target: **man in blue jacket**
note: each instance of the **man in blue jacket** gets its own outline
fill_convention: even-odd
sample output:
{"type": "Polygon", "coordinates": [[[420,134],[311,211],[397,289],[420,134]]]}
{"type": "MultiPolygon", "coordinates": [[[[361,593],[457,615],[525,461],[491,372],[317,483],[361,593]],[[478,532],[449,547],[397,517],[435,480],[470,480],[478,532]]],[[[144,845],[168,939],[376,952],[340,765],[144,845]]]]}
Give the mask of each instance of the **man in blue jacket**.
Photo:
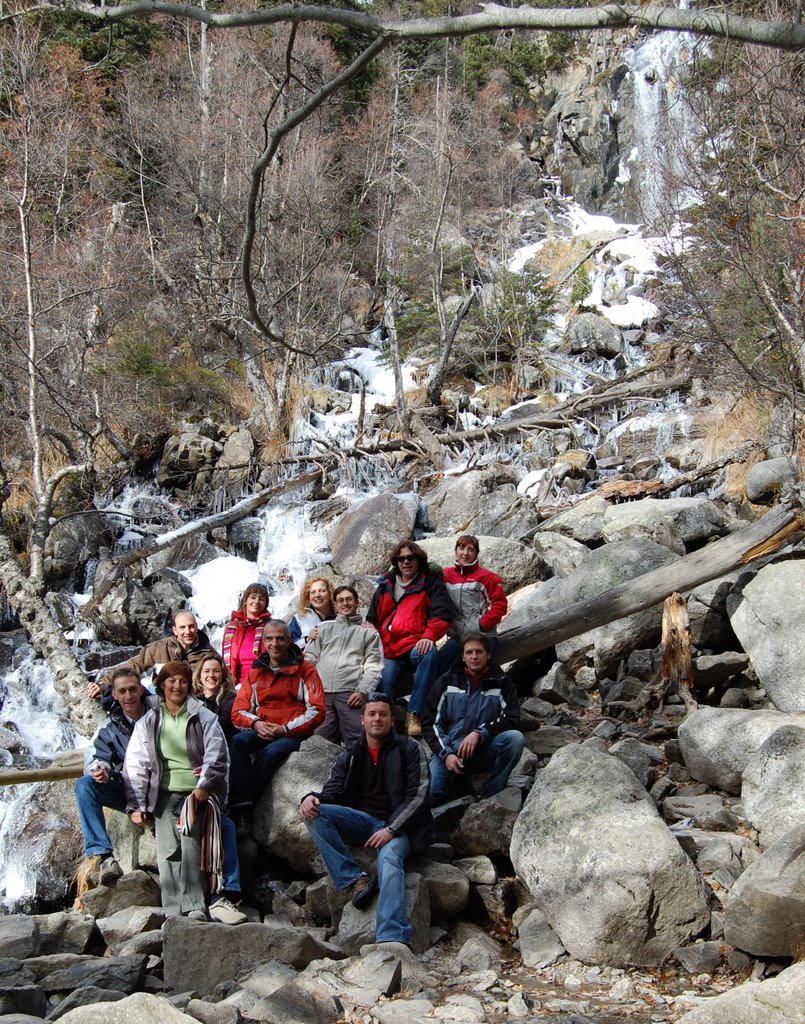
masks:
{"type": "Polygon", "coordinates": [[[423,734],[433,753],[429,764],[431,776],[431,803],[437,804],[447,799],[456,781],[468,774],[488,772],[492,773],[481,793],[482,797],[493,796],[505,788],[512,770],[519,760],[524,746],[524,737],[516,727],[520,716],[519,699],[513,683],[490,659],[490,640],[486,634],[466,633],[461,640],[461,661],[457,660],[449,671],[438,679],[429,697],[423,716],[423,734]]]}
{"type": "Polygon", "coordinates": [[[103,808],[108,807],[125,813],[127,803],[122,780],[122,768],[127,747],[136,722],[147,710],[146,695],[137,672],[132,668],[123,666],[114,670],[111,675],[110,699],[107,697],[109,720],[97,730],[86,753],[84,775],[77,780],[75,790],[86,855],[100,857],[99,880],[102,885],[120,878],[123,872],[113,855],[113,847],[106,828],[103,808]]]}
{"type": "Polygon", "coordinates": [[[428,808],[428,771],[426,757],[415,740],[395,734],[391,699],[384,693],[370,692],[362,713],[363,737],[337,758],[321,792],[306,795],[299,806],[301,814],[337,889],[349,892],[353,906],[367,908],[379,883],[375,935],[376,942],[398,942],[410,944],[412,930],[407,918],[404,861],[409,851],[427,842],[430,819],[428,808]],[[378,874],[365,874],[347,847],[355,844],[376,851],[378,874]]]}

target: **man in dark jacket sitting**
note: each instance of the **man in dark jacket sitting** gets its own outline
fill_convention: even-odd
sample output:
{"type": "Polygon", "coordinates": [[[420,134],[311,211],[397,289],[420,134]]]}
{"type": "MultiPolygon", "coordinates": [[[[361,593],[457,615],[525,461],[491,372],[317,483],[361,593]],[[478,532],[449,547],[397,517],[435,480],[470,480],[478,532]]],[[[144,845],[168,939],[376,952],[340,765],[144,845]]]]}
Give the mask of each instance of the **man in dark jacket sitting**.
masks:
{"type": "Polygon", "coordinates": [[[321,792],[308,794],[301,802],[300,813],[323,858],[335,886],[350,893],[353,905],[360,909],[368,906],[379,882],[375,935],[377,942],[398,942],[409,944],[412,931],[406,913],[404,860],[409,851],[426,842],[430,821],[428,806],[428,772],[425,754],[414,740],[398,736],[393,728],[393,710],[390,698],[382,693],[369,693],[362,715],[363,737],[338,757],[321,792]],[[348,845],[361,845],[376,852],[377,876],[364,873],[348,849],[348,845]]]}
{"type": "Polygon", "coordinates": [[[426,705],[423,717],[423,733],[433,753],[430,763],[432,804],[437,804],[447,799],[454,782],[466,774],[492,772],[482,792],[483,797],[493,796],[505,788],[512,770],[519,760],[524,746],[524,737],[517,728],[520,712],[518,696],[514,685],[501,669],[490,661],[488,635],[468,632],[461,640],[461,661],[457,660],[451,669],[437,680],[426,705]]]}
{"type": "Polygon", "coordinates": [[[102,885],[121,877],[122,871],[113,855],[113,847],[106,828],[103,808],[108,807],[125,813],[127,802],[121,773],[126,751],[135,723],[147,710],[146,697],[139,675],[134,669],[123,666],[112,671],[111,693],[104,703],[108,703],[109,720],[97,730],[85,755],[85,774],[77,780],[75,790],[86,856],[100,856],[99,878],[102,885]]]}

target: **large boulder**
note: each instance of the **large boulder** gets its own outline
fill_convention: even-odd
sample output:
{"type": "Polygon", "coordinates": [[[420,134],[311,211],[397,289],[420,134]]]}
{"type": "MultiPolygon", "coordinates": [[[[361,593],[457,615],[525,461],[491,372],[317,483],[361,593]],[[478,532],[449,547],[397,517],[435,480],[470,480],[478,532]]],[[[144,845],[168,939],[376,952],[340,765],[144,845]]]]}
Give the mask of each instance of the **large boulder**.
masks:
{"type": "Polygon", "coordinates": [[[330,535],[329,540],[332,553],[332,563],[336,572],[345,576],[352,574],[380,574],[389,568],[389,552],[396,544],[411,537],[417,514],[418,505],[416,497],[412,494],[401,495],[385,493],[360,503],[342,518],[330,535]]]}
{"type": "MultiPolygon", "coordinates": [[[[589,553],[579,567],[563,579],[551,579],[520,599],[512,609],[506,621],[506,628],[524,625],[576,602],[590,599],[617,585],[671,562],[676,558],[667,547],[646,539],[638,538],[605,545],[589,553]]],[[[593,649],[596,673],[602,678],[615,668],[620,660],[636,649],[653,647],[659,639],[661,624],[661,608],[657,607],[615,621],[557,645],[556,652],[560,661],[570,661],[582,652],[593,649]]]]}
{"type": "Polygon", "coordinates": [[[679,1017],[676,1024],[801,1024],[805,1019],[802,1009],[805,1004],[805,963],[796,963],[771,979],[759,983],[748,981],[712,998],[702,999],[700,1005],[679,1017]]]}
{"type": "Polygon", "coordinates": [[[473,534],[509,538],[518,538],[537,526],[538,518],[532,502],[517,493],[517,474],[509,467],[496,464],[480,470],[473,470],[458,476],[446,476],[423,498],[428,528],[439,535],[453,535],[468,532],[473,534]]]}
{"type": "Polygon", "coordinates": [[[780,839],[747,868],[730,890],[725,909],[724,926],[725,941],[755,956],[800,956],[805,944],[805,826],[799,826],[780,839]]]}
{"type": "Polygon", "coordinates": [[[566,329],[562,347],[572,354],[609,358],[616,356],[623,350],[623,340],[621,331],[602,317],[592,312],[584,312],[573,317],[566,329]]]}
{"type": "MultiPolygon", "coordinates": [[[[507,538],[479,536],[480,560],[483,567],[499,575],[506,593],[510,592],[544,577],[541,561],[535,552],[525,545],[507,538]]],[[[445,568],[454,564],[455,544],[458,533],[447,537],[432,537],[419,542],[428,555],[429,560],[445,568]]]]}
{"type": "Polygon", "coordinates": [[[756,673],[769,698],[777,708],[783,711],[805,711],[805,632],[801,627],[805,613],[805,570],[799,560],[787,560],[762,566],[753,576],[743,575],[728,597],[727,606],[732,626],[744,649],[750,656],[756,673]]]}
{"type": "Polygon", "coordinates": [[[65,1013],[60,1019],[65,1024],[158,1024],[197,1024],[194,1018],[180,1011],[164,998],[145,993],[137,993],[124,999],[111,1003],[107,1002],[78,1007],[65,1013]]]}
{"type": "Polygon", "coordinates": [[[511,862],[570,955],[586,963],[656,965],[708,924],[709,914],[702,880],[658,814],[651,798],[626,765],[591,744],[562,747],[539,774],[515,826],[511,846],[511,862]]]}
{"type": "Polygon", "coordinates": [[[253,834],[259,845],[299,869],[309,871],[314,865],[318,868],[321,863],[317,850],[299,813],[299,806],[303,797],[313,791],[319,791],[341,749],[338,745],[318,736],[313,736],[302,743],[299,751],[292,753],[276,772],[267,790],[255,807],[253,834]]]}
{"type": "Polygon", "coordinates": [[[84,581],[82,574],[88,560],[98,557],[102,548],[111,548],[114,539],[112,531],[104,515],[94,510],[90,510],[84,513],[66,518],[56,523],[48,536],[45,550],[47,574],[52,581],[73,581],[77,587],[83,587],[84,581]]]}
{"type": "Polygon", "coordinates": [[[240,485],[248,476],[255,449],[254,440],[249,430],[243,426],[232,431],[226,439],[220,456],[216,464],[212,479],[212,488],[222,488],[229,493],[237,491],[240,485]]]}
{"type": "MultiPolygon", "coordinates": [[[[410,948],[416,953],[423,953],[429,946],[429,930],[431,921],[430,904],[427,884],[419,873],[408,871],[406,875],[406,915],[412,929],[410,948]]],[[[355,954],[364,946],[375,942],[375,899],[367,909],[360,910],[347,903],[344,909],[334,941],[346,954],[355,954]]]]}
{"type": "Polygon", "coordinates": [[[157,476],[157,486],[169,491],[191,488],[198,489],[209,484],[212,470],[223,452],[223,446],[218,439],[208,436],[209,432],[187,430],[180,434],[171,436],[165,444],[157,476]]]}
{"type": "Polygon", "coordinates": [[[802,728],[786,725],[775,731],[763,742],[744,768],[741,798],[744,813],[759,833],[759,844],[765,849],[795,827],[805,827],[805,722],[802,728]]]}
{"type": "Polygon", "coordinates": [[[541,565],[540,578],[563,577],[570,575],[581,563],[589,552],[588,548],[578,541],[559,532],[548,531],[537,534],[534,538],[533,547],[541,565]]]}
{"type": "Polygon", "coordinates": [[[769,736],[783,726],[796,726],[805,729],[805,714],[786,714],[771,710],[752,710],[706,707],[701,707],[691,713],[679,727],[678,740],[687,770],[695,779],[732,794],[740,794],[743,774],[751,758],[769,736]]]}
{"type": "Polygon", "coordinates": [[[744,485],[747,501],[757,504],[771,504],[779,498],[781,492],[786,485],[794,485],[800,478],[799,462],[786,457],[778,457],[754,464],[748,471],[744,485]]]}

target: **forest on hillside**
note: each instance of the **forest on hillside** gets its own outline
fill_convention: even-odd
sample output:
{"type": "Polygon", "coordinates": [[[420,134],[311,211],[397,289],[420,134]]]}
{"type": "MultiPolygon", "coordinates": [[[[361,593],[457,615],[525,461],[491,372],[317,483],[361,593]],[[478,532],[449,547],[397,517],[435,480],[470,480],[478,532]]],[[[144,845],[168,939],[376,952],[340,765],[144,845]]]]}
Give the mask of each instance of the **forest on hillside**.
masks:
{"type": "MultiPolygon", "coordinates": [[[[20,9],[4,7],[0,69],[0,328],[4,357],[0,470],[3,580],[10,595],[10,566],[21,562],[29,587],[43,590],[43,545],[53,521],[90,507],[97,491],[154,462],[177,419],[205,414],[250,425],[268,460],[294,455],[289,433],[295,408],[329,364],[377,327],[399,387],[388,430],[403,436],[409,428],[400,375],[400,361],[414,353],[422,358],[421,404],[439,409],[446,385],[499,384],[513,403],[538,391],[540,348],[557,283],[549,270],[515,276],[502,268],[512,212],[550,178],[543,124],[553,81],[612,33],[496,29],[462,36],[411,37],[376,49],[362,30],[334,23],[282,23],[223,30],[198,20],[156,15],[105,21],[77,7],[20,9]]],[[[801,414],[805,395],[805,120],[803,51],[701,38],[690,54],[684,94],[698,142],[681,154],[661,186],[667,223],[684,213],[688,243],[667,261],[673,283],[665,302],[674,344],[688,347],[718,377],[758,394],[765,409],[784,403],[801,414]]],[[[799,21],[797,3],[767,0],[735,9],[772,24],[799,21]]],[[[433,0],[424,5],[374,5],[377,12],[399,17],[460,15],[462,8],[433,0]]],[[[585,287],[583,265],[576,276],[580,295],[585,287]]]]}

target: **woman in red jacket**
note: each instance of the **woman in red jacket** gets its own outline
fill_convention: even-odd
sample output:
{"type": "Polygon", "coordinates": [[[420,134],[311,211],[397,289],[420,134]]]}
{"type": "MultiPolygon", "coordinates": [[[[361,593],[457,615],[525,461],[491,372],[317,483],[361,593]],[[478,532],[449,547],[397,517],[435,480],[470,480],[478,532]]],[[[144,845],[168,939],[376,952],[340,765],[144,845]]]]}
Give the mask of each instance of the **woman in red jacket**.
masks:
{"type": "Polygon", "coordinates": [[[264,585],[256,583],[248,586],[243,593],[238,609],[232,612],[231,618],[224,630],[222,646],[222,654],[224,662],[231,672],[237,684],[241,683],[252,667],[253,663],[265,649],[263,641],[263,629],[272,616],[268,609],[269,597],[268,590],[264,585]]]}

